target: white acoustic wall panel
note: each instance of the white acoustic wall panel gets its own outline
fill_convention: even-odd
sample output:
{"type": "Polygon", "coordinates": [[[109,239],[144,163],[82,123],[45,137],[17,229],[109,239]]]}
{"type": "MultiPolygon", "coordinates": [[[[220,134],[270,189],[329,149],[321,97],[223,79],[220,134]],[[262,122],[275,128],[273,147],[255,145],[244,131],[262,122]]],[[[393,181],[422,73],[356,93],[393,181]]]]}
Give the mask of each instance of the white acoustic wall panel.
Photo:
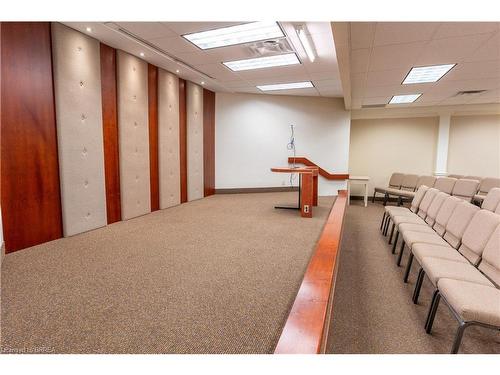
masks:
{"type": "Polygon", "coordinates": [[[54,78],[57,130],[62,208],[63,228],[64,236],[69,236],[106,225],[106,209],[101,94],[100,61],[100,47],[98,41],[83,34],[55,22],[52,26],[54,78]]]}
{"type": "Polygon", "coordinates": [[[203,161],[203,89],[199,86],[191,82],[187,82],[187,98],[186,102],[187,120],[187,179],[188,201],[203,198],[204,190],[203,161]]]}
{"type": "Polygon", "coordinates": [[[123,219],[129,219],[151,212],[150,189],[149,133],[148,122],[148,72],[147,63],[122,51],[118,51],[117,61],[118,105],[119,160],[120,172],[121,208],[123,219]]]}
{"type": "Polygon", "coordinates": [[[160,208],[163,209],[180,204],[180,160],[179,127],[179,78],[173,74],[159,68],[158,81],[158,96],[159,128],[158,132],[159,154],[159,184],[160,208]]]}

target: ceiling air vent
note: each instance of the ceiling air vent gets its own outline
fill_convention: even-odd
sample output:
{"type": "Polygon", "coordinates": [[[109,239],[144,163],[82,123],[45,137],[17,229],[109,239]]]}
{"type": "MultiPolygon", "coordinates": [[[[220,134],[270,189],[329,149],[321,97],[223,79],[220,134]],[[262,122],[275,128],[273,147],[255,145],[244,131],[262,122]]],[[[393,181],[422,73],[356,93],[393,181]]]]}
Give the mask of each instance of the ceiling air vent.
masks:
{"type": "Polygon", "coordinates": [[[280,39],[276,39],[256,42],[248,44],[246,46],[252,56],[261,56],[281,54],[295,52],[285,37],[280,39]]]}
{"type": "Polygon", "coordinates": [[[371,104],[369,105],[362,105],[361,109],[362,108],[382,108],[386,107],[386,104],[371,104]]]}
{"type": "Polygon", "coordinates": [[[460,91],[454,96],[465,96],[478,95],[486,91],[487,90],[467,90],[465,91],[460,91]]]}

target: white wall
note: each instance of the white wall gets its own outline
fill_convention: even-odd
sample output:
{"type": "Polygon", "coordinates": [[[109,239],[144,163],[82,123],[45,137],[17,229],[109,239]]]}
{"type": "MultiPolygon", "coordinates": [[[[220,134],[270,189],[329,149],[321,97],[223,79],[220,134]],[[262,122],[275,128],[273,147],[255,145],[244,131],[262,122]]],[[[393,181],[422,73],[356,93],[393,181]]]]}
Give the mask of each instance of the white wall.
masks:
{"type": "MultiPolygon", "coordinates": [[[[350,112],[345,110],[342,99],[328,98],[216,93],[216,189],[231,188],[276,187],[289,185],[289,175],[270,172],[270,167],[287,166],[287,158],[292,155],[286,146],[289,141],[291,124],[295,125],[295,138],[297,155],[306,157],[331,173],[346,173],[348,169],[350,125],[350,112]]],[[[333,195],[345,187],[345,181],[328,181],[320,177],[319,182],[319,195],[333,195]]]]}

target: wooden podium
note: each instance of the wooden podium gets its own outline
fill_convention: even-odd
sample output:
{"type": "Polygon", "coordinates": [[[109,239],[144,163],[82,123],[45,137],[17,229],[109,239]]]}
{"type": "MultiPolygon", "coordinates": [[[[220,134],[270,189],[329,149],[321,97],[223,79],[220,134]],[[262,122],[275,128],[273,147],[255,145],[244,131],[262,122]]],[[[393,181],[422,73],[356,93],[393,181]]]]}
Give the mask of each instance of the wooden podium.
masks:
{"type": "Polygon", "coordinates": [[[277,173],[299,173],[299,189],[298,206],[274,206],[278,209],[295,209],[300,210],[301,216],[311,218],[312,216],[312,207],[318,205],[318,167],[275,167],[270,170],[277,173]]]}

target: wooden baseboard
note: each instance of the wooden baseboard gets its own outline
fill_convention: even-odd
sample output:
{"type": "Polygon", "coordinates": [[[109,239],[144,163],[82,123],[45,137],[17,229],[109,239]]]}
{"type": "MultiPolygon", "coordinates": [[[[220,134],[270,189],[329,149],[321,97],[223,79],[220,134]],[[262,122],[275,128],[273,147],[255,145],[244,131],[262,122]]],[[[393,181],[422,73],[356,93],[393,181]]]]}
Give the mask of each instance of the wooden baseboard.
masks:
{"type": "Polygon", "coordinates": [[[288,187],[270,187],[248,188],[233,188],[215,189],[215,194],[231,194],[252,193],[258,193],[281,192],[287,192],[298,191],[298,187],[286,186],[288,187]]]}

